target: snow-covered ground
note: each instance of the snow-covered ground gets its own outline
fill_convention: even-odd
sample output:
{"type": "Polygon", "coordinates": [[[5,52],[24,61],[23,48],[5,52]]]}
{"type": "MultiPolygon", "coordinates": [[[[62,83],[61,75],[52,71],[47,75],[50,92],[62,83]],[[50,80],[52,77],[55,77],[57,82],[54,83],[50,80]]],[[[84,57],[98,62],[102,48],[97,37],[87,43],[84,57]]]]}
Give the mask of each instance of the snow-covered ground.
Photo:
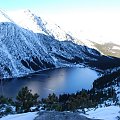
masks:
{"type": "Polygon", "coordinates": [[[37,116],[37,112],[28,112],[30,113],[17,114],[13,115],[9,115],[0,119],[1,120],[35,120],[33,119],[37,116]]]}
{"type": "Polygon", "coordinates": [[[117,116],[119,116],[120,118],[120,107],[116,106],[108,106],[110,107],[105,107],[99,108],[95,110],[88,111],[86,117],[91,118],[97,119],[108,120],[117,120],[117,116]]]}
{"type": "MultiPolygon", "coordinates": [[[[85,113],[87,114],[83,116],[85,116],[92,119],[96,119],[109,120],[118,120],[117,117],[118,115],[120,118],[120,107],[116,106],[108,106],[110,107],[105,107],[99,108],[95,110],[91,110],[85,113]]],[[[1,120],[35,120],[33,119],[37,116],[37,112],[31,112],[27,113],[13,115],[9,115],[0,119],[1,120]]]]}

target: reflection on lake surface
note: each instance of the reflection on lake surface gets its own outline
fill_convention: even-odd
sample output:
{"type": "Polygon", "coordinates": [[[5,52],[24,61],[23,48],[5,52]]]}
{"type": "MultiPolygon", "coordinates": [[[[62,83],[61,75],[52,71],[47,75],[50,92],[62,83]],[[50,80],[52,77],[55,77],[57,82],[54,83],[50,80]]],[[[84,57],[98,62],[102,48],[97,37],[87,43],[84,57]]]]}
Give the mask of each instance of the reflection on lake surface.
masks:
{"type": "MultiPolygon", "coordinates": [[[[49,70],[40,72],[29,76],[26,78],[21,78],[4,81],[3,85],[3,89],[4,95],[8,97],[12,97],[14,98],[17,94],[20,89],[25,86],[26,86],[30,89],[31,89],[33,93],[38,93],[40,96],[40,98],[47,97],[49,93],[54,93],[58,95],[64,93],[73,93],[79,91],[83,88],[84,89],[90,89],[92,86],[93,81],[98,78],[98,73],[95,71],[88,68],[61,68],[59,69],[49,70]]],[[[2,87],[0,85],[0,95],[2,94],[1,92],[2,88],[1,90],[2,87]]]]}

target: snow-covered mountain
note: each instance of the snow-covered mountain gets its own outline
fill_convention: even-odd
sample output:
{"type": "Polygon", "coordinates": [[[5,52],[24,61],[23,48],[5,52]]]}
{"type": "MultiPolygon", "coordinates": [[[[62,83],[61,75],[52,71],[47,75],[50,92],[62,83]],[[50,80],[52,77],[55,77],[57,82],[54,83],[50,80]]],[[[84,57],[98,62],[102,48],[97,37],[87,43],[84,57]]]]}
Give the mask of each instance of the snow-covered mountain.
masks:
{"type": "Polygon", "coordinates": [[[23,28],[33,31],[35,33],[41,33],[47,35],[49,35],[53,37],[58,40],[62,41],[67,40],[73,40],[74,38],[68,34],[57,25],[49,21],[49,23],[47,22],[42,18],[36,15],[29,10],[17,10],[19,11],[8,12],[8,13],[12,19],[13,21],[14,19],[15,23],[23,28]]]}
{"type": "Polygon", "coordinates": [[[120,53],[119,55],[120,51],[120,45],[112,42],[109,42],[102,44],[95,42],[91,41],[91,42],[93,45],[93,47],[105,55],[113,56],[116,57],[120,58],[120,53]]]}
{"type": "MultiPolygon", "coordinates": [[[[7,14],[6,12],[0,11],[0,72],[2,77],[7,78],[14,77],[18,77],[26,75],[30,73],[34,73],[36,71],[45,69],[58,67],[69,66],[80,64],[87,65],[94,67],[100,68],[101,66],[103,69],[102,63],[103,65],[106,60],[112,61],[111,62],[115,60],[114,59],[109,57],[102,56],[99,52],[93,49],[87,47],[83,45],[79,45],[74,42],[75,40],[76,39],[64,31],[58,26],[47,22],[45,21],[41,18],[30,12],[30,10],[24,10],[26,11],[21,10],[23,11],[19,11],[7,14]],[[100,61],[99,64],[98,66],[98,61],[100,61]]],[[[104,67],[105,70],[109,67],[104,67]]],[[[114,67],[114,63],[113,66],[111,67],[114,67]]],[[[117,64],[118,66],[118,61],[117,64]]]]}
{"type": "Polygon", "coordinates": [[[118,37],[117,41],[115,37],[113,41],[112,39],[112,41],[106,38],[100,36],[96,36],[92,35],[91,36],[88,34],[84,32],[80,32],[82,33],[79,33],[79,35],[78,39],[75,40],[77,44],[85,43],[83,44],[91,48],[93,48],[97,50],[101,53],[105,55],[113,56],[115,57],[119,57],[120,59],[120,53],[119,55],[120,51],[120,44],[119,39],[118,37]]]}
{"type": "Polygon", "coordinates": [[[59,67],[71,65],[77,63],[83,62],[85,58],[90,59],[88,55],[85,54],[85,52],[99,56],[98,52],[92,49],[87,48],[84,46],[79,46],[70,41],[74,38],[69,35],[60,29],[60,27],[55,25],[53,27],[54,29],[50,28],[50,26],[47,22],[43,22],[42,19],[33,14],[28,10],[26,11],[22,11],[20,15],[20,13],[17,14],[21,16],[13,19],[13,15],[12,17],[8,16],[5,12],[1,11],[0,12],[0,70],[1,76],[7,78],[12,77],[16,77],[29,74],[34,72],[38,70],[42,70],[48,68],[59,67]],[[20,18],[18,22],[16,18],[20,18]]]}

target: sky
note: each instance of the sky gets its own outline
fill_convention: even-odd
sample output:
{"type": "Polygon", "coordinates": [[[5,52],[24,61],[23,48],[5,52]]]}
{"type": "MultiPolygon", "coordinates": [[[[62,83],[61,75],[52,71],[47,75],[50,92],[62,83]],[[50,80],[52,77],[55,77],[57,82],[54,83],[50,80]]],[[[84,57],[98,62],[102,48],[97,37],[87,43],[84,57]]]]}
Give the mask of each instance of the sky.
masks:
{"type": "Polygon", "coordinates": [[[32,9],[41,9],[45,10],[46,9],[52,11],[56,11],[54,10],[60,11],[61,7],[63,9],[69,9],[74,8],[72,9],[79,8],[96,8],[101,7],[103,8],[116,7],[114,8],[118,7],[119,9],[120,1],[118,0],[58,0],[60,1],[56,0],[1,0],[0,7],[4,8],[5,9],[20,9],[24,8],[23,9],[27,8],[32,9]]]}
{"type": "Polygon", "coordinates": [[[99,40],[103,39],[104,40],[112,40],[116,39],[119,40],[120,38],[120,22],[119,24],[120,18],[120,0],[1,0],[0,3],[0,8],[3,10],[11,11],[14,10],[25,9],[29,9],[31,10],[40,16],[42,16],[46,19],[51,20],[55,23],[57,24],[67,31],[69,31],[71,32],[82,39],[90,39],[99,40]]]}

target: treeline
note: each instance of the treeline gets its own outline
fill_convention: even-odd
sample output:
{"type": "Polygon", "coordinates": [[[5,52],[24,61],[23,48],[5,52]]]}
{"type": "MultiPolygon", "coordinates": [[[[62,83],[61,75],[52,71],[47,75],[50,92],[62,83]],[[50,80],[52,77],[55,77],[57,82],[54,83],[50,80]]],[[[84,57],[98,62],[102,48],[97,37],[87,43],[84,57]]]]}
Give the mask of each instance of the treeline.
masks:
{"type": "MultiPolygon", "coordinates": [[[[118,100],[117,95],[115,89],[111,86],[115,85],[120,86],[120,70],[117,71],[112,73],[108,73],[99,78],[93,82],[93,88],[90,90],[84,90],[84,89],[79,92],[71,94],[65,94],[57,96],[55,94],[51,94],[46,98],[41,101],[44,106],[45,109],[50,110],[67,111],[75,111],[76,109],[80,109],[84,110],[84,108],[90,108],[97,107],[98,104],[102,104],[105,101],[109,100],[113,101],[113,103],[117,104],[118,102],[118,100]]],[[[105,104],[108,105],[110,104],[105,104]]]]}
{"type": "Polygon", "coordinates": [[[14,101],[10,98],[6,98],[2,96],[0,98],[0,115],[1,117],[4,115],[16,113],[21,113],[26,112],[33,111],[33,110],[30,108],[35,107],[34,111],[37,111],[38,111],[41,106],[43,110],[48,110],[65,111],[76,111],[77,109],[81,109],[83,112],[85,108],[93,108],[97,107],[98,104],[102,104],[105,101],[109,99],[113,101],[113,102],[117,102],[117,96],[114,89],[112,88],[111,88],[104,90],[98,90],[98,91],[94,89],[88,90],[84,90],[84,89],[79,92],[71,94],[64,94],[57,96],[53,93],[54,94],[49,94],[48,97],[40,100],[38,100],[39,95],[37,94],[32,94],[30,90],[26,87],[25,87],[21,89],[18,94],[15,101],[14,101]],[[13,109],[14,107],[14,111],[13,109]]]}
{"type": "Polygon", "coordinates": [[[112,73],[105,74],[105,75],[97,79],[93,82],[93,88],[96,89],[102,89],[110,86],[115,85],[119,86],[120,82],[120,70],[118,70],[112,73]]]}
{"type": "Polygon", "coordinates": [[[44,106],[43,105],[44,109],[50,110],[65,111],[74,111],[78,109],[80,109],[84,111],[84,108],[92,108],[97,107],[98,104],[102,104],[105,101],[109,99],[113,101],[114,103],[117,102],[117,96],[115,90],[112,88],[111,88],[104,90],[100,90],[98,91],[94,89],[88,90],[84,90],[84,89],[79,92],[71,94],[67,94],[59,95],[59,97],[57,97],[54,93],[52,94],[48,94],[50,95],[46,98],[41,100],[41,102],[44,106]]]}
{"type": "Polygon", "coordinates": [[[118,58],[110,56],[109,57],[107,56],[102,55],[100,56],[95,56],[89,53],[86,53],[86,55],[88,55],[92,58],[96,60],[94,60],[88,59],[90,60],[86,59],[85,60],[86,64],[89,66],[94,67],[92,68],[96,67],[98,69],[103,70],[103,71],[108,69],[112,69],[116,67],[119,67],[120,65],[120,58],[118,58]]]}

